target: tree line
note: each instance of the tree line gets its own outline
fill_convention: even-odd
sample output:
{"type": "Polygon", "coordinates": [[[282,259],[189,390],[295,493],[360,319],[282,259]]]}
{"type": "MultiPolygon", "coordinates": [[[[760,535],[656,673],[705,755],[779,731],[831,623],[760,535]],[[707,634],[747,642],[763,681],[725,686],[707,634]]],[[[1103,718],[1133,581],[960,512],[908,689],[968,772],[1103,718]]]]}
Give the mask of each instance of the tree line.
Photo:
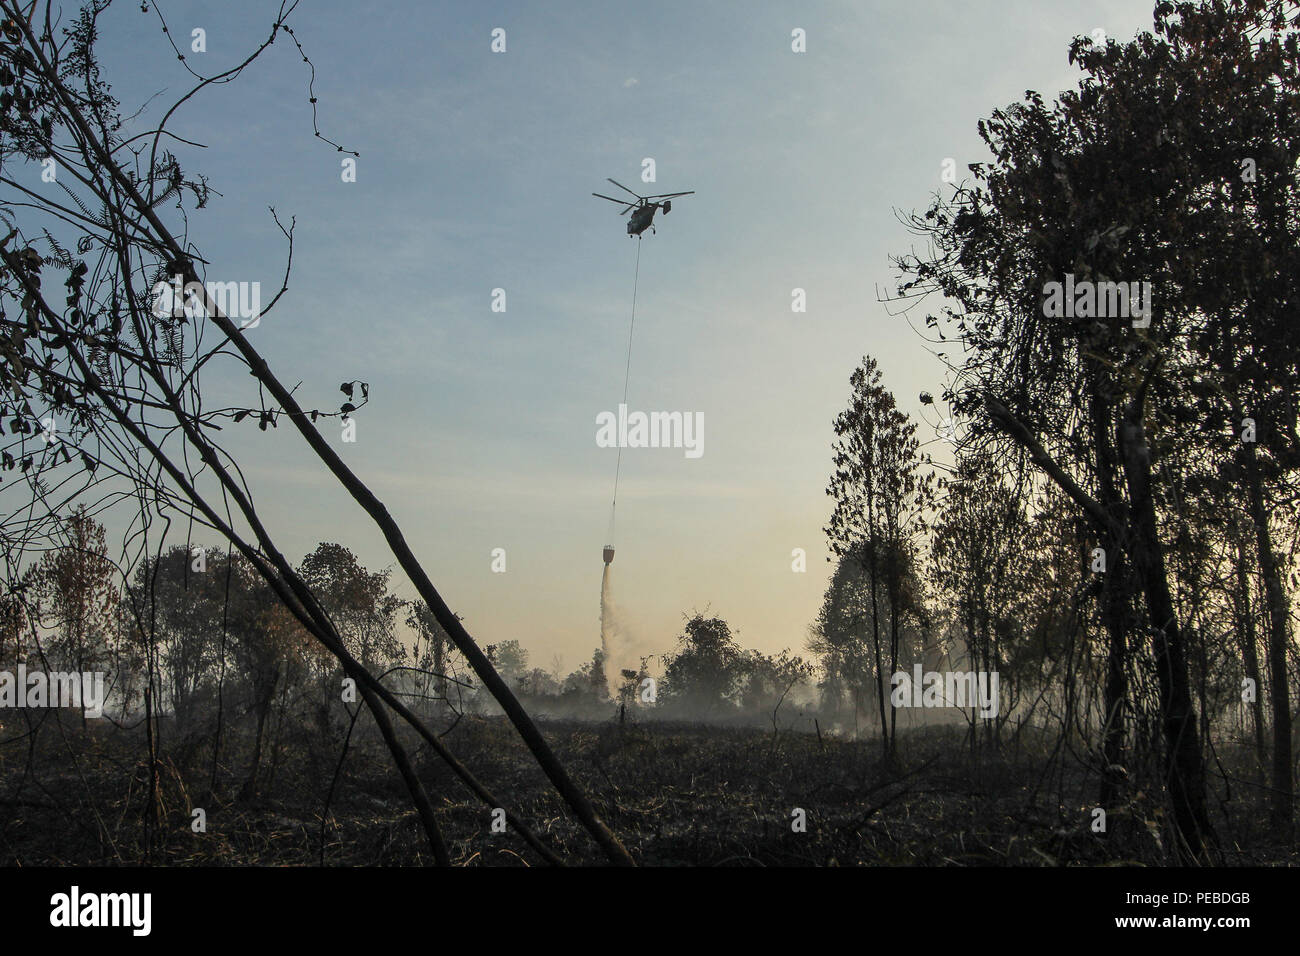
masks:
{"type": "Polygon", "coordinates": [[[1006,670],[1025,707],[1057,710],[1064,741],[1097,777],[1099,805],[1114,811],[1145,786],[1166,795],[1177,850],[1187,859],[1213,858],[1217,844],[1208,795],[1242,785],[1221,771],[1206,779],[1226,729],[1244,718],[1259,772],[1244,782],[1269,798],[1272,827],[1289,843],[1294,823],[1294,619],[1300,348],[1299,244],[1300,72],[1296,3],[1267,0],[1156,4],[1153,30],[1125,43],[1077,38],[1068,54],[1083,78],[1051,103],[1035,91],[978,123],[992,159],[968,165],[971,177],[940,192],[925,213],[901,217],[924,250],[895,257],[900,279],[894,304],[949,370],[939,398],[923,393],[921,403],[962,428],[952,463],[938,469],[868,358],[854,376],[851,406],[838,420],[830,538],[839,562],[819,637],[833,664],[832,680],[873,673],[883,725],[888,707],[879,689],[913,635],[953,631],[978,667],[1006,670]],[[1078,291],[1070,309],[1059,308],[1061,288],[1078,291]],[[1122,301],[1139,287],[1147,304],[1122,301]]]}

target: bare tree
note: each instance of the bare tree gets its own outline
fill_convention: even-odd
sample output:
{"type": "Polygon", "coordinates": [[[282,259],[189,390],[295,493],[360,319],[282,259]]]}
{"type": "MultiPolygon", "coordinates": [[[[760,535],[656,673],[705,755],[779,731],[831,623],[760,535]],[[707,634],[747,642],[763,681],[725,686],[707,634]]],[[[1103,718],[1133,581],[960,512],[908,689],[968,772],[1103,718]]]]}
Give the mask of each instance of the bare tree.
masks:
{"type": "MultiPolygon", "coordinates": [[[[91,488],[104,497],[133,501],[142,513],[130,542],[138,556],[162,545],[157,539],[175,519],[217,532],[248,560],[303,627],[338,659],[374,717],[421,817],[435,859],[448,859],[430,802],[391,723],[390,711],[407,721],[483,800],[491,797],[425,725],[351,653],[321,600],[279,548],[238,465],[216,442],[222,427],[247,420],[265,430],[287,423],[381,530],[400,567],[478,677],[499,702],[558,791],[612,862],[630,864],[631,858],[560,764],[534,723],[434,587],[389,512],[316,429],[318,418],[352,416],[364,402],[367,388],[332,412],[303,408],[258,352],[244,326],[229,317],[203,279],[208,265],[188,236],[188,209],[205,205],[210,194],[203,178],[188,178],[170,149],[185,144],[166,128],[179,107],[215,84],[230,81],[282,36],[302,50],[287,21],[297,2],[283,3],[264,41],[238,65],[212,77],[200,77],[152,129],[132,134],[125,128],[93,54],[99,19],[110,0],[93,0],[57,39],[50,3],[29,11],[7,0],[3,63],[12,82],[0,105],[0,183],[9,191],[0,208],[10,232],[0,240],[0,294],[7,307],[0,323],[0,385],[21,426],[14,454],[6,449],[5,465],[19,467],[44,514],[22,525],[25,543],[48,534],[53,515],[91,488]],[[245,367],[258,389],[254,402],[210,408],[201,373],[223,362],[245,367]],[[33,164],[52,162],[63,199],[28,188],[12,169],[24,157],[33,164]],[[44,407],[60,421],[64,438],[57,446],[32,439],[44,407]],[[170,281],[184,296],[160,308],[160,292],[170,281]],[[168,225],[161,212],[169,203],[177,210],[168,225]]],[[[260,315],[265,316],[287,292],[294,231],[271,212],[288,245],[282,286],[260,315]]],[[[537,848],[541,845],[516,816],[506,818],[537,848]]]]}

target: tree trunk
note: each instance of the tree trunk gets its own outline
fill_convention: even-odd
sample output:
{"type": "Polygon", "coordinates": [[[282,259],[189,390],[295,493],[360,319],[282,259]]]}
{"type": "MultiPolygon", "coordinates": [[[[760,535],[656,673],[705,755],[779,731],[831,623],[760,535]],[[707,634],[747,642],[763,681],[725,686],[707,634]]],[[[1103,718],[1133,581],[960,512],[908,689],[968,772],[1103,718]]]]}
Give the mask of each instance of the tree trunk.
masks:
{"type": "Polygon", "coordinates": [[[1252,681],[1255,693],[1250,706],[1252,717],[1259,783],[1263,785],[1267,754],[1263,708],[1263,687],[1259,667],[1257,647],[1257,637],[1252,602],[1252,590],[1247,570],[1248,555],[1243,538],[1238,529],[1233,528],[1238,558],[1235,569],[1237,589],[1234,595],[1234,613],[1237,624],[1238,640],[1242,653],[1246,676],[1252,681]]]}
{"type": "Polygon", "coordinates": [[[434,658],[435,684],[435,694],[440,704],[435,701],[435,709],[446,706],[447,682],[445,674],[446,662],[446,640],[440,630],[432,635],[434,658]]]}
{"type": "Polygon", "coordinates": [[[358,687],[368,708],[371,712],[392,755],[419,815],[436,864],[440,866],[450,866],[450,858],[427,793],[411,765],[409,757],[397,737],[391,720],[383,704],[369,688],[359,682],[358,687]]]}
{"type": "Polygon", "coordinates": [[[1159,687],[1163,731],[1166,743],[1166,770],[1177,831],[1194,859],[1213,849],[1214,836],[1205,807],[1204,768],[1194,707],[1192,703],[1184,647],[1168,585],[1150,484],[1151,472],[1150,451],[1142,429],[1143,401],[1139,394],[1119,427],[1117,438],[1129,491],[1130,512],[1128,526],[1117,525],[1114,517],[1060,466],[1026,427],[991,393],[985,394],[985,405],[993,421],[1031,454],[1033,461],[1073,500],[1097,526],[1113,536],[1128,532],[1131,560],[1146,599],[1159,687]]]}
{"type": "MultiPolygon", "coordinates": [[[[886,695],[879,629],[876,558],[875,557],[875,542],[867,542],[870,549],[869,569],[872,612],[872,640],[876,674],[877,694],[880,718],[880,728],[884,756],[888,759],[890,755],[886,709],[886,695]]],[[[892,710],[892,693],[890,699],[890,709],[892,710]]]]}
{"type": "Polygon", "coordinates": [[[157,752],[154,731],[154,718],[151,686],[146,686],[144,694],[146,734],[149,758],[149,784],[148,805],[145,812],[146,834],[146,860],[151,859],[157,823],[158,783],[157,752]]]}
{"type": "Polygon", "coordinates": [[[1292,743],[1287,664],[1288,628],[1288,609],[1278,561],[1273,546],[1268,514],[1265,504],[1262,479],[1259,473],[1253,442],[1246,445],[1248,501],[1255,532],[1260,572],[1264,584],[1269,628],[1268,639],[1268,657],[1273,726],[1272,801],[1271,821],[1284,840],[1290,840],[1293,829],[1294,789],[1292,775],[1292,743]]]}
{"type": "Polygon", "coordinates": [[[278,669],[269,681],[265,681],[263,687],[259,689],[258,699],[256,703],[257,717],[252,763],[247,777],[240,791],[240,800],[249,799],[257,793],[257,776],[260,770],[266,725],[279,675],[278,669]]]}
{"type": "MultiPolygon", "coordinates": [[[[1101,747],[1103,760],[1099,800],[1100,805],[1109,811],[1121,803],[1125,779],[1123,772],[1126,727],[1128,642],[1126,629],[1129,605],[1128,568],[1118,537],[1103,530],[1101,542],[1107,560],[1101,583],[1101,616],[1107,635],[1107,662],[1101,747]]],[[[1099,503],[1112,520],[1111,527],[1123,527],[1123,504],[1117,487],[1116,476],[1118,466],[1114,447],[1110,440],[1110,412],[1098,388],[1093,385],[1092,411],[1099,503]]],[[[1085,574],[1090,572],[1091,564],[1085,560],[1085,574]]]]}
{"type": "MultiPolygon", "coordinates": [[[[891,564],[890,575],[889,599],[891,612],[890,633],[890,670],[892,687],[892,675],[898,672],[899,628],[899,594],[900,588],[897,580],[898,568],[891,564]]],[[[890,718],[888,752],[892,760],[896,755],[896,728],[897,708],[893,706],[892,694],[891,694],[890,718]]]]}
{"type": "Polygon", "coordinates": [[[1213,845],[1213,831],[1206,811],[1204,770],[1195,710],[1191,697],[1185,647],[1169,589],[1152,494],[1150,450],[1141,425],[1142,403],[1136,401],[1119,429],[1119,446],[1122,452],[1131,508],[1131,556],[1143,587],[1152,632],[1153,654],[1157,672],[1166,754],[1166,772],[1177,830],[1193,858],[1200,859],[1213,845]]]}
{"type": "MultiPolygon", "coordinates": [[[[978,658],[978,640],[975,623],[977,599],[973,589],[968,598],[966,610],[966,659],[965,664],[968,669],[975,669],[978,658]]],[[[973,705],[969,728],[969,746],[972,759],[977,755],[977,735],[976,728],[977,712],[973,705]]]]}

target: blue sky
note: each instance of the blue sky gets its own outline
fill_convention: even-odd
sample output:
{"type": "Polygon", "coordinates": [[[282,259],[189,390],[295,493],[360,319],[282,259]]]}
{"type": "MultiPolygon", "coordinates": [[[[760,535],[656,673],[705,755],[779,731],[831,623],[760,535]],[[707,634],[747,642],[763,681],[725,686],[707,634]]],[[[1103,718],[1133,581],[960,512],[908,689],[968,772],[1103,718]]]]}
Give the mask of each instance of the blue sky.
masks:
{"type": "MultiPolygon", "coordinates": [[[[940,388],[940,368],[917,335],[876,300],[894,281],[887,257],[910,246],[893,212],[925,208],[947,156],[964,164],[985,159],[975,123],[1033,88],[1048,96],[1076,82],[1065,56],[1071,37],[1101,29],[1122,39],[1150,26],[1151,0],[1101,2],[723,3],[413,3],[383,7],[305,0],[290,22],[314,62],[321,132],[359,152],[356,183],[341,182],[339,154],[312,136],[307,67],[284,38],[234,83],[207,90],[183,109],[170,128],[206,147],[177,149],[183,164],[223,194],[190,219],[190,236],[213,264],[208,278],[262,282],[264,301],[279,284],[285,249],[266,207],[298,219],[293,274],[285,301],[251,334],[306,406],[336,407],[342,380],[369,381],[372,399],[358,419],[357,443],[338,447],[395,515],[441,592],[482,643],[518,638],[539,665],[574,669],[599,642],[599,581],[616,452],[595,446],[595,416],[620,402],[636,249],[613,205],[590,197],[612,176],[644,194],[694,189],[642,244],[629,406],[704,413],[704,456],[687,460],[680,450],[634,449],[624,452],[613,590],[633,651],[668,651],[687,611],[711,607],[753,648],[802,648],[829,575],[824,538],[833,418],[848,398],[848,376],[864,353],[876,356],[903,409],[916,413],[918,392],[940,388]],[[808,573],[790,571],[794,547],[807,549],[808,573]],[[491,550],[506,548],[507,573],[491,573],[491,550]],[[657,182],[639,182],[642,158],[655,158],[657,182]],[[790,312],[794,287],[806,289],[807,313],[790,312]],[[507,312],[490,311],[492,289],[506,289],[507,312]],[[793,28],[806,30],[807,53],[791,52],[793,28]],[[506,53],[489,51],[495,27],[506,30],[506,53]]],[[[227,438],[286,552],[296,561],[321,539],[345,542],[372,568],[393,563],[379,536],[293,433],[246,426],[227,438]]],[[[123,1],[104,18],[103,68],[127,114],[162,91],[138,123],[154,119],[188,84],[153,15],[123,1]]],[[[204,74],[231,66],[268,32],[277,3],[168,3],[162,9],[178,43],[204,28],[208,52],[187,57],[204,74]]],[[[246,375],[215,383],[246,395],[246,375]]]]}

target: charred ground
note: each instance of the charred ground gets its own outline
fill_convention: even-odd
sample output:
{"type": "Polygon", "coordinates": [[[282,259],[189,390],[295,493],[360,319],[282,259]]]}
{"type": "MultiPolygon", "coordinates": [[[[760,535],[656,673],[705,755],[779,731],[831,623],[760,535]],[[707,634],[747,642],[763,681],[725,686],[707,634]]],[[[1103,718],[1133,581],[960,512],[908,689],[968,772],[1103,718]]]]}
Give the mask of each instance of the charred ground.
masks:
{"type": "MultiPolygon", "coordinates": [[[[1170,860],[1158,796],[1139,792],[1125,809],[1110,814],[1105,836],[1086,825],[1091,783],[1060,759],[1055,736],[1027,728],[997,753],[973,752],[961,728],[928,727],[902,736],[896,765],[889,766],[877,740],[852,741],[791,731],[618,719],[604,722],[546,721],[546,737],[639,863],[644,865],[813,866],[971,866],[1159,865],[1170,860]],[[792,811],[806,810],[807,832],[792,832],[792,811]]],[[[358,727],[321,826],[342,740],[306,734],[278,756],[261,793],[241,796],[233,768],[248,757],[249,736],[230,735],[213,792],[211,741],[201,737],[179,740],[160,764],[156,818],[150,822],[147,761],[133,732],[86,732],[52,720],[23,749],[7,747],[0,765],[0,848],[8,865],[123,865],[146,861],[164,865],[421,865],[430,862],[417,817],[373,727],[358,727]],[[191,829],[193,808],[205,809],[207,832],[201,839],[191,829]]],[[[462,718],[444,739],[493,792],[512,795],[510,806],[560,855],[574,864],[601,864],[604,858],[573,820],[503,718],[462,718]]],[[[481,866],[538,865],[541,861],[514,832],[491,833],[492,815],[425,749],[415,760],[431,796],[454,863],[481,866]]],[[[1247,749],[1221,754],[1223,777],[1216,781],[1217,832],[1229,865],[1294,864],[1294,853],[1269,834],[1262,791],[1248,783],[1247,749]]]]}

